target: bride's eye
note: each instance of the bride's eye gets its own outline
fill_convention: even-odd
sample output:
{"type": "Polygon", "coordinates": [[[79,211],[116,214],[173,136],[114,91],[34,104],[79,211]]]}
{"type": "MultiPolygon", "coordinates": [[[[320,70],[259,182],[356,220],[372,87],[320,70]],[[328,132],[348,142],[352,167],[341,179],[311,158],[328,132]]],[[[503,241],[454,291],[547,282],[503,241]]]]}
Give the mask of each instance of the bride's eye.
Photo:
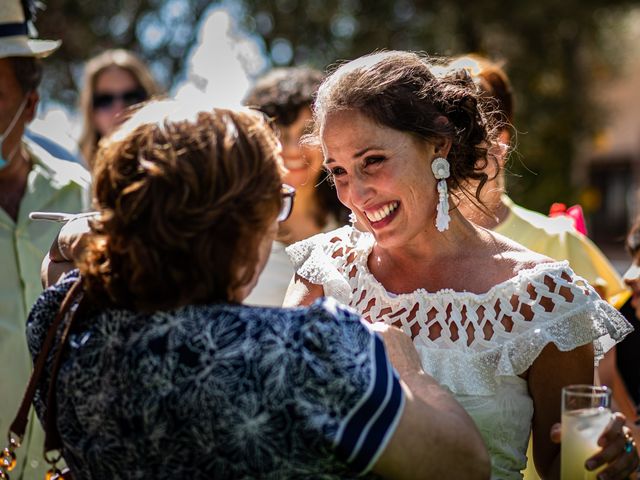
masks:
{"type": "Polygon", "coordinates": [[[380,156],[369,156],[371,157],[366,157],[364,161],[365,167],[368,166],[378,164],[384,161],[386,157],[380,156]]]}
{"type": "Polygon", "coordinates": [[[330,173],[335,177],[343,175],[345,173],[346,173],[345,169],[341,167],[334,167],[330,169],[330,173]]]}

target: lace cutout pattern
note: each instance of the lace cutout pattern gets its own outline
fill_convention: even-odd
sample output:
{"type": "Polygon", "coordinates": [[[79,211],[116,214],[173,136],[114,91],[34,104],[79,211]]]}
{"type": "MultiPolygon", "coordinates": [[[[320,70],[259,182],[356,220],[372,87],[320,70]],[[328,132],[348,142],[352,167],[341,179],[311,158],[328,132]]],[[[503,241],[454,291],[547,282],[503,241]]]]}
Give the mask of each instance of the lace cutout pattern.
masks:
{"type": "Polygon", "coordinates": [[[459,393],[491,392],[495,389],[496,377],[503,375],[518,375],[525,372],[548,343],[553,343],[564,352],[593,341],[597,358],[603,354],[603,348],[599,339],[608,335],[618,340],[631,331],[631,327],[611,306],[604,302],[585,280],[575,275],[566,262],[547,263],[521,271],[514,277],[496,285],[484,294],[443,290],[434,293],[421,289],[405,294],[390,294],[368,270],[367,261],[373,245],[373,235],[344,227],[333,232],[316,236],[292,246],[287,250],[299,275],[313,283],[322,284],[326,295],[333,296],[357,310],[368,322],[381,321],[397,326],[413,338],[427,372],[441,372],[440,381],[459,393]],[[457,353],[464,368],[459,371],[454,360],[457,353]],[[473,370],[477,375],[472,381],[463,381],[473,370]]]}

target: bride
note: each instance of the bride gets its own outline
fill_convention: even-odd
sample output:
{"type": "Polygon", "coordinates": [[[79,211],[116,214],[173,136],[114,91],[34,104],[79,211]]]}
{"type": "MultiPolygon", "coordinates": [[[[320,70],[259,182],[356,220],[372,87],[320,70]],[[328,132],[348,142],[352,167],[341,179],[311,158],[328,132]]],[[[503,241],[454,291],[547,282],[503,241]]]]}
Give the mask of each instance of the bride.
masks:
{"type": "MultiPolygon", "coordinates": [[[[492,456],[492,478],[517,479],[525,466],[527,442],[532,429],[535,466],[543,478],[559,478],[559,445],[549,440],[553,425],[560,421],[560,390],[567,384],[593,384],[594,359],[602,355],[601,337],[610,336],[619,341],[631,328],[583,279],[575,275],[566,262],[553,262],[501,236],[467,221],[456,209],[449,209],[450,193],[460,194],[471,181],[482,186],[487,179],[483,171],[495,141],[495,130],[470,79],[463,71],[434,75],[426,58],[411,52],[385,52],[366,56],[340,66],[321,86],[315,104],[315,137],[321,143],[327,168],[341,202],[353,211],[359,230],[349,226],[299,242],[287,249],[297,271],[284,303],[303,306],[324,295],[332,296],[356,309],[366,320],[396,325],[412,338],[425,370],[449,389],[474,419],[492,456]]],[[[595,465],[607,464],[607,478],[626,478],[639,465],[635,449],[623,448],[630,442],[622,415],[617,416],[601,439],[606,448],[592,459],[595,465]]]]}

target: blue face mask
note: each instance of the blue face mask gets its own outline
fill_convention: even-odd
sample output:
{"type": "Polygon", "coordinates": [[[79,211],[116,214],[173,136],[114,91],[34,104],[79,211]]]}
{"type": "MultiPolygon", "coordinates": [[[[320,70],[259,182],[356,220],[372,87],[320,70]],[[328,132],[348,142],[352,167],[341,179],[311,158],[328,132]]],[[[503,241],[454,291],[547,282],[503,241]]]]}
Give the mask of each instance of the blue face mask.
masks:
{"type": "Polygon", "coordinates": [[[4,156],[2,152],[3,143],[7,136],[11,133],[15,126],[26,105],[28,97],[25,97],[6,130],[0,135],[0,169],[4,168],[11,160],[17,150],[17,146],[13,151],[9,153],[5,160],[4,156]]]}

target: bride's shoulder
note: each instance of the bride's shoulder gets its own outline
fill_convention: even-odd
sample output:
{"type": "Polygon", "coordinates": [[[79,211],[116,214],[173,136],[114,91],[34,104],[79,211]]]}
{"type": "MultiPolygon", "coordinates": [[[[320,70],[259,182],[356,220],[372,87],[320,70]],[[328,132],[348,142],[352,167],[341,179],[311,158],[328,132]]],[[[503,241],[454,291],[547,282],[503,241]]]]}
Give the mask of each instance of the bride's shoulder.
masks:
{"type": "Polygon", "coordinates": [[[545,255],[535,252],[520,244],[498,233],[490,231],[489,234],[492,240],[493,246],[493,256],[495,260],[503,262],[516,272],[523,270],[542,268],[547,264],[556,264],[560,263],[545,255]]]}

